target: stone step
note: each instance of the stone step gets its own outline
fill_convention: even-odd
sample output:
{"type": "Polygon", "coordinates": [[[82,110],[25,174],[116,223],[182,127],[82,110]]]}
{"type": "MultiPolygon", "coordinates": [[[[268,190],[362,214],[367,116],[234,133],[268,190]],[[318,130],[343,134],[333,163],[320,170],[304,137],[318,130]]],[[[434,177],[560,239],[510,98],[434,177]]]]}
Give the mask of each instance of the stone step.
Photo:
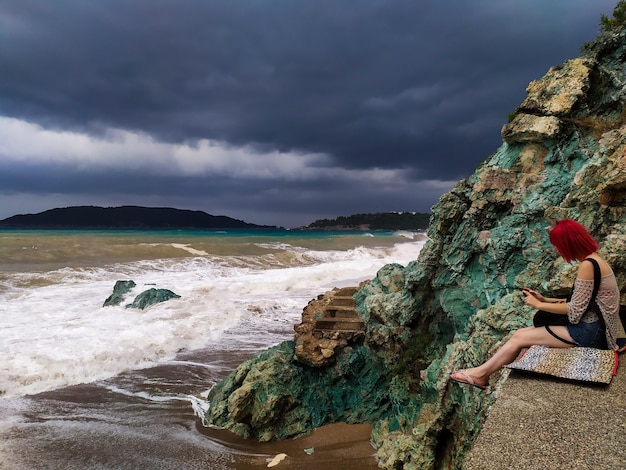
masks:
{"type": "Polygon", "coordinates": [[[318,331],[326,333],[332,332],[333,333],[360,333],[364,335],[365,333],[365,329],[363,328],[356,329],[352,328],[346,329],[338,329],[332,328],[334,329],[316,329],[316,331],[318,331]]]}
{"type": "Polygon", "coordinates": [[[351,297],[358,291],[358,287],[343,287],[345,288],[338,289],[336,293],[335,292],[335,297],[351,297]]]}
{"type": "Polygon", "coordinates": [[[324,317],[329,317],[333,318],[338,317],[359,317],[354,307],[348,306],[336,306],[330,305],[326,307],[324,317]]]}
{"type": "Polygon", "coordinates": [[[316,320],[318,322],[325,322],[332,323],[343,322],[354,323],[363,322],[363,319],[357,316],[352,316],[354,317],[338,317],[334,318],[326,317],[322,317],[316,320]]]}
{"type": "Polygon", "coordinates": [[[334,296],[330,302],[331,307],[332,306],[350,306],[355,307],[356,305],[356,301],[353,297],[343,296],[334,296]]]}
{"type": "Polygon", "coordinates": [[[338,331],[336,330],[355,331],[364,330],[364,324],[363,320],[356,318],[342,318],[337,320],[331,319],[321,319],[316,321],[314,329],[325,330],[329,330],[338,331]]]}

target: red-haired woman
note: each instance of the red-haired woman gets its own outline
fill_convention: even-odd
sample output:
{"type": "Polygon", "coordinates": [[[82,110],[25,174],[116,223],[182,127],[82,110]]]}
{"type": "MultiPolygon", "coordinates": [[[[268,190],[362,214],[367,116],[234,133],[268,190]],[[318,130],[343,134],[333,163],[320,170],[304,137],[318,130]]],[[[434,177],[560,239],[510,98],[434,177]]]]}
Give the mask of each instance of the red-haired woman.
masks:
{"type": "Polygon", "coordinates": [[[618,331],[620,294],[614,273],[609,265],[597,253],[599,246],[582,225],[572,220],[566,219],[557,223],[550,232],[550,241],[567,262],[578,261],[580,264],[570,300],[551,298],[547,298],[535,291],[527,288],[522,289],[525,304],[537,309],[556,314],[567,316],[569,322],[566,326],[530,327],[519,329],[488,361],[477,367],[454,372],[451,376],[453,380],[482,388],[487,386],[490,375],[515,360],[522,349],[535,345],[542,345],[557,348],[564,348],[576,346],[592,347],[602,349],[617,349],[616,342],[618,331]],[[601,280],[595,300],[600,312],[588,308],[593,292],[594,284],[594,266],[587,258],[593,258],[600,266],[601,280]]]}

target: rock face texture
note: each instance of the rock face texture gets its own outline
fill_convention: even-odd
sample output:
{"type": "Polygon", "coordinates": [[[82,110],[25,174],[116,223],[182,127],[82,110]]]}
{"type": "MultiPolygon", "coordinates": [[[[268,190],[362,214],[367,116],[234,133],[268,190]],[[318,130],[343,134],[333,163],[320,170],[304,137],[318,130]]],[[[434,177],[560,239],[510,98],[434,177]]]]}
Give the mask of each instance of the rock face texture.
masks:
{"type": "MultiPolygon", "coordinates": [[[[332,422],[371,423],[380,467],[392,469],[460,468],[507,374],[494,375],[486,392],[452,383],[448,375],[455,369],[479,364],[491,355],[515,329],[529,325],[534,311],[524,306],[520,290],[528,285],[550,296],[561,296],[568,291],[575,275],[575,266],[564,262],[550,245],[547,234],[550,222],[571,217],[585,225],[601,245],[601,253],[615,269],[621,292],[626,293],[626,35],[623,31],[603,33],[587,48],[584,56],[550,69],[544,77],[527,86],[528,96],[516,111],[515,117],[502,128],[503,145],[466,179],[441,198],[433,210],[427,242],[417,260],[406,266],[386,265],[354,295],[357,310],[364,323],[364,334],[331,345],[319,343],[319,356],[329,355],[333,360],[313,360],[315,355],[302,355],[303,337],[284,343],[245,362],[211,391],[207,421],[243,435],[263,440],[288,438],[332,422]]],[[[307,344],[309,351],[315,351],[316,344],[307,344]]],[[[330,299],[322,298],[315,302],[330,303],[330,299]]]]}
{"type": "Polygon", "coordinates": [[[336,356],[347,345],[362,341],[364,337],[364,324],[363,320],[356,311],[356,304],[354,295],[359,288],[353,287],[339,289],[335,289],[311,301],[304,310],[302,316],[302,323],[294,327],[295,333],[295,354],[300,363],[315,367],[320,367],[332,364],[336,361],[336,356]]]}

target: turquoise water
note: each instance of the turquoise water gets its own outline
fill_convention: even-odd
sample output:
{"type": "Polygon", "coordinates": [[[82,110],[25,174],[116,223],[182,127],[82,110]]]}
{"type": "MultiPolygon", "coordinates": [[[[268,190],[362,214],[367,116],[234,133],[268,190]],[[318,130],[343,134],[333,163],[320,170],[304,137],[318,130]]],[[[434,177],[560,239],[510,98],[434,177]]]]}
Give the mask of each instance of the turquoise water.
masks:
{"type": "Polygon", "coordinates": [[[293,250],[300,251],[309,249],[327,252],[336,250],[343,251],[359,247],[370,248],[388,247],[400,243],[405,243],[424,237],[410,232],[381,232],[258,230],[213,231],[169,230],[165,231],[101,230],[82,231],[78,230],[0,230],[0,271],[9,272],[35,269],[46,270],[64,266],[101,266],[113,263],[162,258],[175,258],[195,255],[198,251],[205,255],[238,256],[246,255],[253,256],[279,249],[282,243],[286,251],[293,250]]]}

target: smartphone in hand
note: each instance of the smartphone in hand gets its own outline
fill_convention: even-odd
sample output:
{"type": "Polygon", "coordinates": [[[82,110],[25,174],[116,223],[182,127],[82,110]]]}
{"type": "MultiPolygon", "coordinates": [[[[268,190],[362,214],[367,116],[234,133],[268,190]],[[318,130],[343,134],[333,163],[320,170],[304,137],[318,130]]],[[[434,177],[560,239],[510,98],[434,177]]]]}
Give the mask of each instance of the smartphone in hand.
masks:
{"type": "Polygon", "coordinates": [[[522,289],[522,293],[526,296],[528,296],[530,295],[538,299],[539,300],[543,299],[542,298],[539,293],[529,288],[526,287],[522,289]]]}

